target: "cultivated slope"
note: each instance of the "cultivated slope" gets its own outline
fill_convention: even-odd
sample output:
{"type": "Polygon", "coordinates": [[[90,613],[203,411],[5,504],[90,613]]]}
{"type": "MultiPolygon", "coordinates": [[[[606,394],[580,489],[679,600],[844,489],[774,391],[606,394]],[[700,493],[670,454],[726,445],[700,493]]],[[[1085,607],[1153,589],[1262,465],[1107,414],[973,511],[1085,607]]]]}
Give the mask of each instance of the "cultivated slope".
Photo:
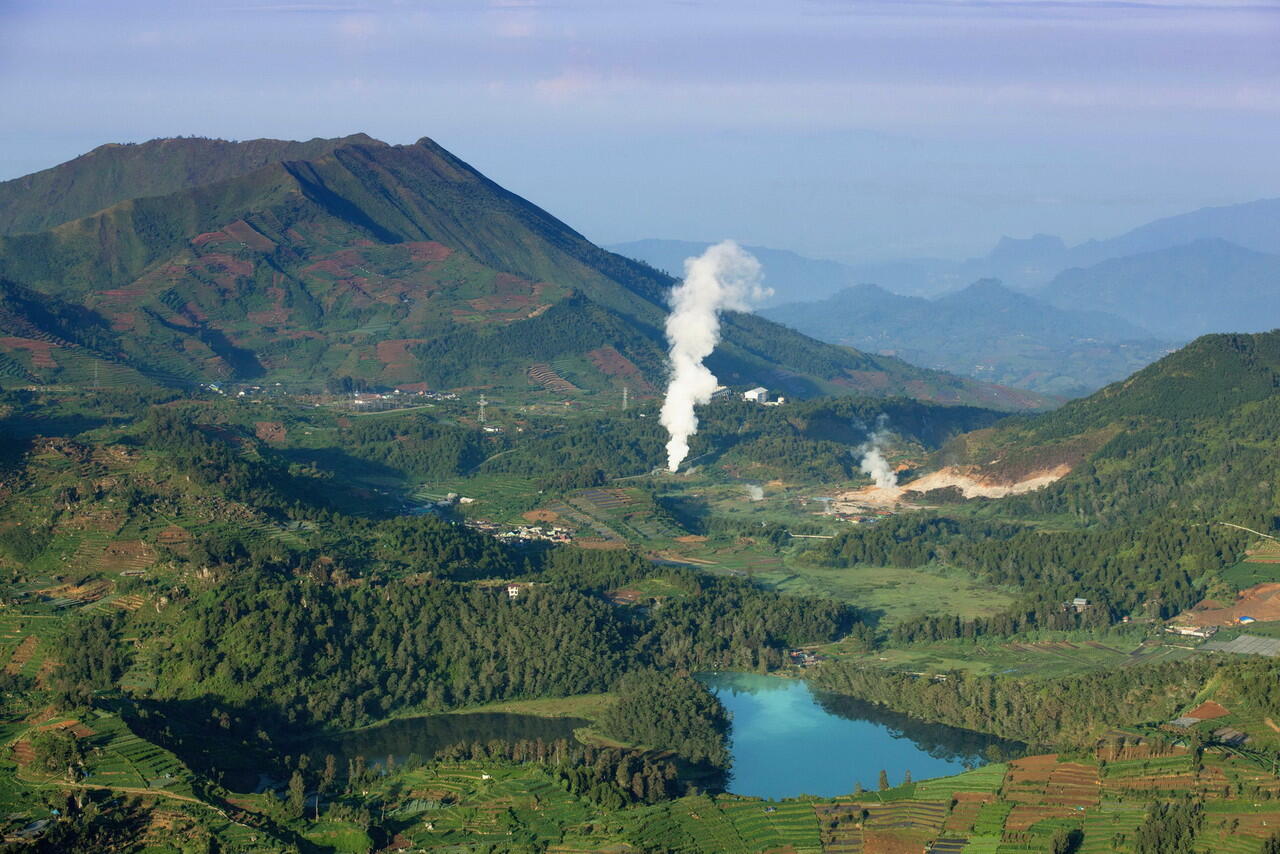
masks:
{"type": "Polygon", "coordinates": [[[167,194],[244,174],[272,162],[319,157],[342,145],[374,141],[363,133],[339,139],[315,139],[304,142],[262,139],[239,142],[198,138],[159,139],[140,144],[105,144],[69,162],[0,184],[0,235],[40,231],[86,216],[127,199],[167,194]]]}
{"type": "MultiPolygon", "coordinates": [[[[431,141],[396,147],[361,137],[310,159],[274,161],[243,174],[163,195],[132,198],[43,232],[0,237],[0,277],[91,311],[114,333],[131,362],[192,380],[253,379],[316,384],[345,375],[383,384],[427,383],[440,388],[481,385],[528,390],[546,365],[578,388],[601,389],[629,384],[642,394],[663,381],[661,324],[670,277],[598,248],[550,214],[500,187],[431,141]]],[[[725,343],[710,360],[723,382],[763,384],[797,396],[846,389],[1015,408],[1045,403],[1039,398],[821,343],[757,317],[728,317],[725,343]]],[[[84,379],[57,375],[57,342],[37,367],[20,344],[21,331],[2,329],[7,354],[30,373],[56,379],[84,379]]]]}

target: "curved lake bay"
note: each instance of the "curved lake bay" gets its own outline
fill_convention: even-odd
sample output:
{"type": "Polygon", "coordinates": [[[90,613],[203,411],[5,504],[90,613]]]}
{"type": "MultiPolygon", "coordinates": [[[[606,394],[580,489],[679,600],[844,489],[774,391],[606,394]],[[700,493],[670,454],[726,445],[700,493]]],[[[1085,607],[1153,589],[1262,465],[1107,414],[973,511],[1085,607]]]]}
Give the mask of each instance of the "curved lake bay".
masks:
{"type": "Polygon", "coordinates": [[[916,780],[953,774],[1021,751],[1022,745],[962,729],[921,722],[848,697],[815,691],[802,680],[741,673],[707,673],[697,676],[732,714],[731,751],[734,762],[728,789],[737,794],[775,799],[807,794],[827,797],[851,793],[858,782],[870,792],[877,788],[881,769],[886,771],[891,785],[899,784],[908,770],[916,780]]]}

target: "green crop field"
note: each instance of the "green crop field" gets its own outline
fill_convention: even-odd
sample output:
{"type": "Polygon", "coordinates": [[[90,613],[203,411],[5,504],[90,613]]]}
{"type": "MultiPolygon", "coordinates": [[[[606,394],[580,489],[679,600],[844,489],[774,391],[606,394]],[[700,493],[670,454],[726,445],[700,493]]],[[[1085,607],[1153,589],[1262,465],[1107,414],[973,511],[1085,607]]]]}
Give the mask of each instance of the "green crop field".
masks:
{"type": "MultiPolygon", "coordinates": [[[[937,672],[960,670],[976,674],[1000,674],[1043,678],[1103,669],[1129,662],[1139,639],[1104,635],[1102,640],[1092,640],[1087,633],[1045,633],[1041,639],[1010,643],[951,641],[928,644],[913,644],[879,650],[870,657],[839,642],[823,649],[834,656],[854,655],[866,663],[913,672],[937,672]]],[[[1149,656],[1178,657],[1191,654],[1184,650],[1160,647],[1149,656]]]]}
{"type": "Polygon", "coordinates": [[[1002,763],[993,763],[954,776],[921,781],[916,782],[915,796],[922,799],[939,798],[949,798],[956,792],[994,793],[998,791],[1003,781],[1007,766],[1002,763]]]}
{"type": "Polygon", "coordinates": [[[880,613],[882,622],[890,623],[923,614],[958,614],[966,618],[1002,613],[1014,601],[1007,592],[979,582],[970,576],[953,571],[860,566],[846,569],[798,566],[790,562],[786,568],[757,574],[759,580],[779,591],[807,595],[822,595],[857,604],[861,608],[880,613]]]}

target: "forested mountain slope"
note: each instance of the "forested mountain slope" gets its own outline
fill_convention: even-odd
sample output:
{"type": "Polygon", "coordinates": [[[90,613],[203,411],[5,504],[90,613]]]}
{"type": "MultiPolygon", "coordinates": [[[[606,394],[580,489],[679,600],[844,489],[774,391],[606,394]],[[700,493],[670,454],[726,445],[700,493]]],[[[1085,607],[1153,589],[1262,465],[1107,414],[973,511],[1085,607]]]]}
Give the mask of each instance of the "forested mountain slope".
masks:
{"type": "MultiPolygon", "coordinates": [[[[353,377],[380,384],[481,385],[528,390],[530,367],[554,362],[581,388],[607,389],[629,384],[644,395],[664,381],[662,324],[670,278],[639,263],[605,252],[548,213],[501,188],[428,139],[400,147],[361,138],[343,141],[309,159],[280,161],[165,195],[135,197],[45,231],[0,238],[0,277],[90,311],[117,336],[124,355],[85,350],[87,357],[113,359],[191,381],[229,379],[319,384],[332,377],[353,377]]],[[[727,383],[763,384],[797,396],[846,389],[1015,408],[1046,404],[1046,399],[912,367],[898,360],[819,343],[757,317],[729,316],[724,343],[711,358],[712,369],[727,383]]],[[[13,374],[83,382],[84,371],[64,370],[65,344],[2,328],[0,346],[13,374]]],[[[224,169],[208,169],[208,174],[234,173],[247,164],[242,155],[224,169]]]]}
{"type": "Polygon", "coordinates": [[[1031,625],[1083,619],[1105,623],[1127,615],[1172,616],[1208,595],[1226,592],[1220,574],[1239,560],[1254,537],[1222,523],[1241,525],[1273,536],[1280,533],[1280,330],[1276,333],[1205,336],[1125,380],[1043,416],[1014,418],[956,438],[941,451],[936,460],[970,476],[1011,483],[1048,470],[1067,473],[1040,489],[1001,499],[962,515],[944,509],[904,515],[817,546],[816,559],[839,567],[855,564],[919,566],[938,560],[1024,590],[1023,616],[992,622],[988,628],[1005,633],[1031,625]],[[1101,604],[1078,617],[1063,613],[1061,603],[1079,595],[1101,604]]]}
{"type": "Polygon", "coordinates": [[[94,213],[115,204],[133,198],[167,194],[245,174],[273,162],[319,157],[342,145],[374,141],[362,133],[338,139],[314,139],[304,142],[263,139],[236,142],[218,139],[190,138],[158,139],[139,144],[106,144],[63,164],[39,172],[0,183],[0,235],[41,231],[94,213]]]}

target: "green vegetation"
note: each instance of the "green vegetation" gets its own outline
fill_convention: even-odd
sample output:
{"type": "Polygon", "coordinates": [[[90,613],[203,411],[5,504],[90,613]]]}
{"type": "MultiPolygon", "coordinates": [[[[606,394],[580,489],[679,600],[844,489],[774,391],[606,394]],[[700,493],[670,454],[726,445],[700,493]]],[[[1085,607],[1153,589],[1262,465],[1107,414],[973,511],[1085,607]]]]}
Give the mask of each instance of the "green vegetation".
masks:
{"type": "Polygon", "coordinates": [[[1041,680],[1020,680],[990,676],[975,676],[957,671],[928,676],[918,676],[877,668],[861,667],[851,662],[832,662],[821,669],[814,679],[822,688],[872,701],[914,716],[1037,744],[1082,744],[1109,726],[1124,726],[1172,719],[1211,677],[1219,662],[1201,657],[1188,662],[1171,662],[1041,680]],[[1076,701],[1087,694],[1089,703],[1076,701]]]}
{"type": "MultiPolygon", "coordinates": [[[[21,182],[0,183],[0,276],[9,297],[0,296],[0,371],[28,382],[133,385],[143,376],[171,385],[234,380],[285,384],[316,391],[330,385],[381,387],[424,382],[436,387],[482,386],[537,398],[615,396],[625,384],[647,397],[664,380],[661,325],[669,276],[601,249],[539,208],[503,190],[430,140],[396,147],[359,135],[305,143],[160,140],[138,146],[109,146],[21,182]]],[[[874,395],[906,393],[952,403],[988,403],[1004,408],[1043,406],[1048,401],[1031,393],[1016,394],[899,361],[824,344],[757,317],[727,317],[725,341],[711,359],[718,377],[743,387],[777,376],[791,397],[861,389],[874,395]]]]}
{"type": "Polygon", "coordinates": [[[708,690],[690,677],[655,671],[636,671],[623,676],[617,687],[618,701],[606,711],[599,723],[605,732],[631,743],[668,746],[684,757],[695,762],[705,762],[727,769],[730,759],[725,741],[729,725],[727,714],[718,701],[708,690]]]}
{"type": "MultiPolygon", "coordinates": [[[[44,818],[31,844],[93,850],[359,851],[391,847],[454,850],[870,851],[887,850],[1072,851],[1257,850],[1279,819],[1280,677],[1274,660],[1205,654],[1196,640],[1164,634],[1162,622],[1206,597],[1222,599],[1268,570],[1257,536],[1220,522],[1276,533],[1278,336],[1212,336],[1089,399],[1033,419],[891,397],[818,397],[769,408],[729,400],[705,408],[688,470],[658,474],[665,438],[641,384],[660,379],[659,277],[600,252],[521,200],[420,175],[424,162],[474,175],[431,144],[396,148],[344,144],[318,165],[264,165],[257,177],[102,212],[92,222],[123,238],[107,267],[75,221],[57,233],[7,238],[9,274],[40,274],[0,293],[0,319],[55,349],[17,349],[0,368],[69,385],[0,393],[0,742],[0,812],[11,835],[44,818]],[[944,780],[903,781],[903,769],[886,769],[881,792],[767,803],[725,793],[731,720],[692,674],[700,670],[779,671],[908,715],[1068,751],[1058,756],[1013,758],[944,780]],[[821,513],[825,498],[865,484],[856,450],[883,415],[896,434],[888,453],[904,479],[949,464],[1002,484],[1059,467],[1071,472],[1037,492],[967,502],[955,490],[838,515],[821,513]],[[469,739],[385,756],[325,755],[340,731],[418,714],[478,711],[569,717],[554,738],[469,739]],[[277,389],[120,392],[83,387],[92,365],[200,376],[276,376],[333,393],[303,397],[277,389]],[[490,406],[482,425],[473,399],[395,394],[362,412],[350,392],[423,377],[486,387],[490,406]],[[448,251],[424,238],[444,226],[494,232],[448,251]],[[619,382],[637,392],[628,412],[615,409],[619,382]],[[406,191],[397,210],[376,191],[389,183],[406,191]],[[1203,705],[1210,717],[1170,725],[1203,705]],[[368,215],[356,227],[342,198],[368,215]],[[177,223],[210,228],[194,241],[177,223]]],[[[890,365],[813,343],[757,319],[734,317],[714,370],[736,384],[791,358],[802,397],[890,365]]]]}

